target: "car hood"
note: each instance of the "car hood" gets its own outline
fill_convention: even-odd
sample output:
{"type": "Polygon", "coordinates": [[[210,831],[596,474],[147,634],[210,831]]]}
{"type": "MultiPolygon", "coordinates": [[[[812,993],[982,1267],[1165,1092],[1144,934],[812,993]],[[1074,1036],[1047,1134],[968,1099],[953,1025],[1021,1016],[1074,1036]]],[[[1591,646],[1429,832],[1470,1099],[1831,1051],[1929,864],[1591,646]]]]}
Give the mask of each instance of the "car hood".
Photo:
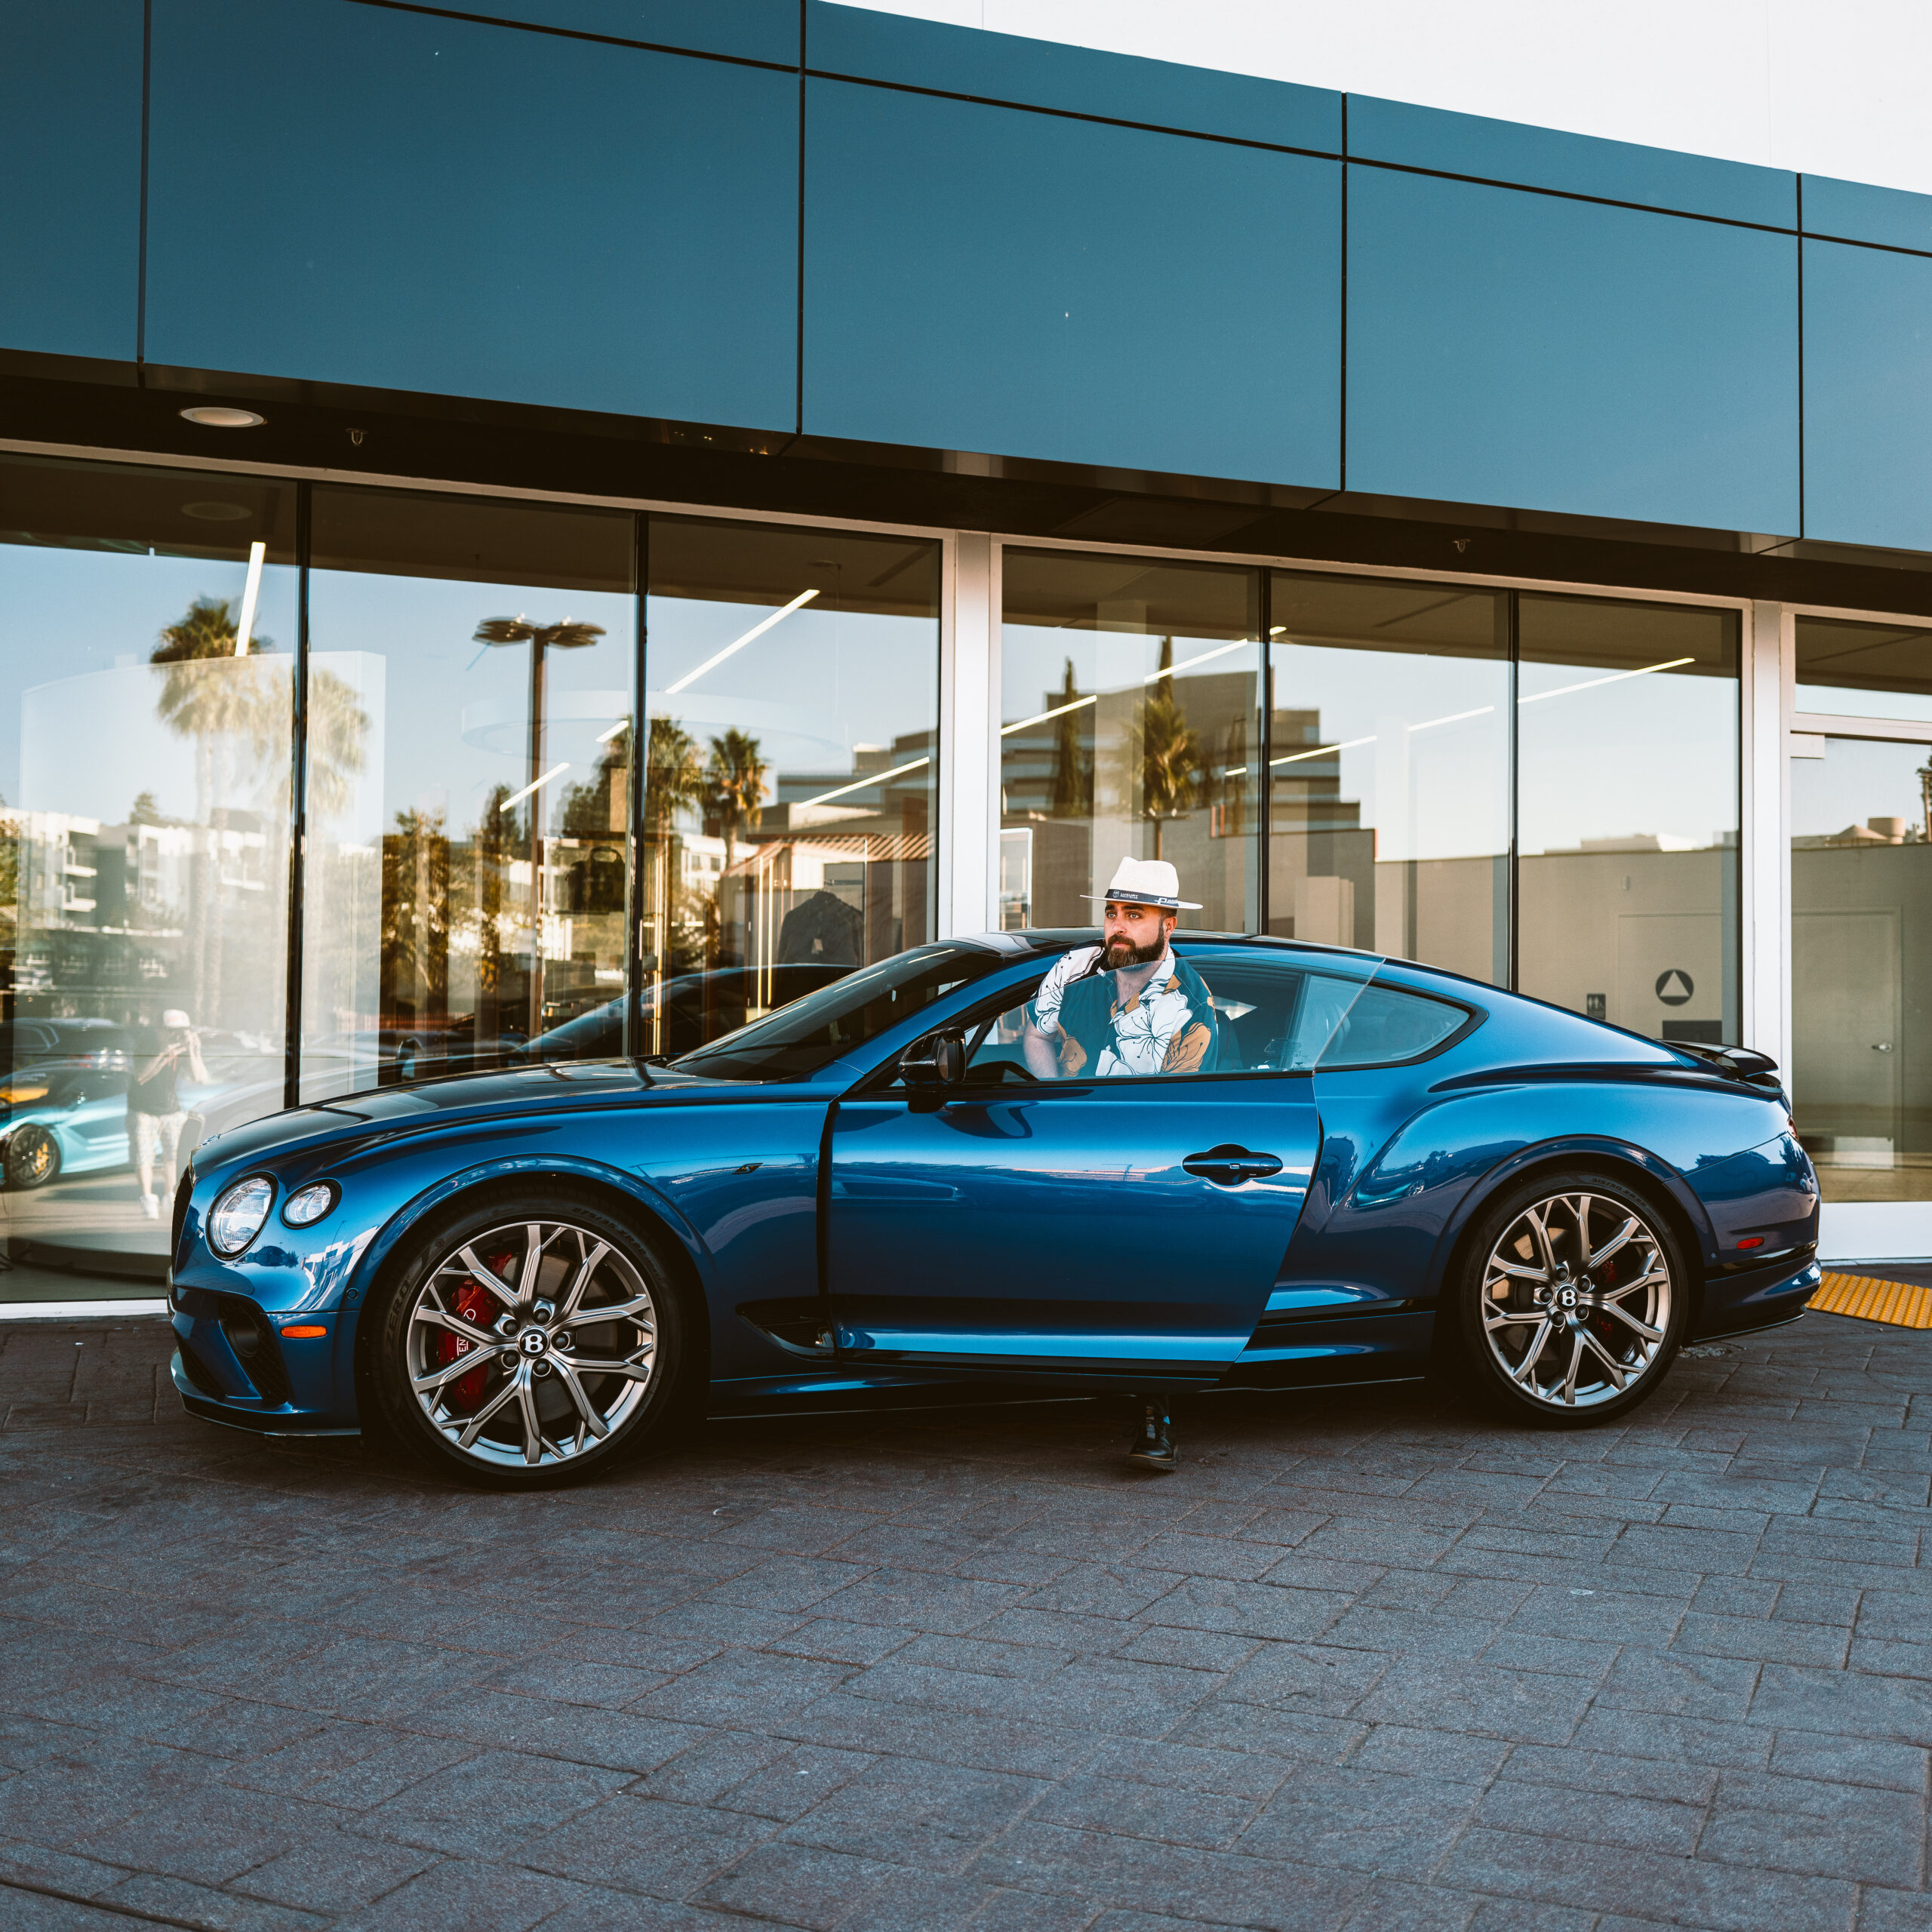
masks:
{"type": "Polygon", "coordinates": [[[371,1090],[260,1118],[211,1137],[203,1143],[195,1160],[198,1169],[290,1152],[302,1147],[402,1130],[614,1105],[663,1104],[738,1097],[764,1090],[755,1083],[694,1077],[620,1059],[543,1063],[511,1069],[458,1075],[371,1090]]]}

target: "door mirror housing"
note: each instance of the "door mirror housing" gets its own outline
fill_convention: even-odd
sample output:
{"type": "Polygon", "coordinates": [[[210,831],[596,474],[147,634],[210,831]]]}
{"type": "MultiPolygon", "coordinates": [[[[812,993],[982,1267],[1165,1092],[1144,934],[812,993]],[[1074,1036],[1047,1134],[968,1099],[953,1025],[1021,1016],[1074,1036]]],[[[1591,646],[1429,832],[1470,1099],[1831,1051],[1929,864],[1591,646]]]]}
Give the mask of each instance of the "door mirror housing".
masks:
{"type": "Polygon", "coordinates": [[[906,1087],[930,1091],[958,1086],[964,1078],[966,1053],[963,1036],[957,1031],[940,1031],[924,1037],[909,1045],[900,1056],[899,1067],[900,1078],[906,1087]]]}

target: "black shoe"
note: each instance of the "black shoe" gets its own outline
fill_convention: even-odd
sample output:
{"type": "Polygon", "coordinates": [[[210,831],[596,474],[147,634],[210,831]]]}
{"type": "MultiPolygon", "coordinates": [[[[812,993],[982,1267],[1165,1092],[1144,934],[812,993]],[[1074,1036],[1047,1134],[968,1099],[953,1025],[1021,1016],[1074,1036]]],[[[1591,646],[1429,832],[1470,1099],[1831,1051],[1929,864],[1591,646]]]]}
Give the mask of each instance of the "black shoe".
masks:
{"type": "Polygon", "coordinates": [[[1128,1449],[1128,1461],[1134,1466],[1171,1473],[1177,1466],[1177,1457],[1171,1433],[1171,1419],[1165,1404],[1150,1403],[1145,1405],[1143,1417],[1128,1449]]]}

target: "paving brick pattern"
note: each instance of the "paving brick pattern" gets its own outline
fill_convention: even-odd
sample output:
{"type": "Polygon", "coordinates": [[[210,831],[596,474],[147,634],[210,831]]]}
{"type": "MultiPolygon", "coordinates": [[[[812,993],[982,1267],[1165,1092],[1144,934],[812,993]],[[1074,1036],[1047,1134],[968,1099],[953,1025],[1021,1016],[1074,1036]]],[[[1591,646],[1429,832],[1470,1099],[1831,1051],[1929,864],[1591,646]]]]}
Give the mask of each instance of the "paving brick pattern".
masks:
{"type": "Polygon", "coordinates": [[[686,1450],[597,1487],[528,1499],[476,1495],[421,1478],[352,1444],[269,1445],[186,1420],[165,1382],[161,1326],[0,1328],[0,1921],[40,1927],[398,1928],[400,1932],[724,1932],[749,1920],[822,1932],[1151,1932],[1221,1925],[1346,1932],[1927,1932],[1927,1761],[1932,1747],[1932,1577],[1921,1560],[1932,1472],[1932,1338],[1819,1316],[1772,1337],[1700,1352],[1628,1426],[1555,1435],[1494,1426],[1416,1390],[1200,1400],[1185,1417],[1183,1472],[1137,1477],[1118,1458],[1124,1417],[1091,1404],[715,1426],[686,1450]]]}

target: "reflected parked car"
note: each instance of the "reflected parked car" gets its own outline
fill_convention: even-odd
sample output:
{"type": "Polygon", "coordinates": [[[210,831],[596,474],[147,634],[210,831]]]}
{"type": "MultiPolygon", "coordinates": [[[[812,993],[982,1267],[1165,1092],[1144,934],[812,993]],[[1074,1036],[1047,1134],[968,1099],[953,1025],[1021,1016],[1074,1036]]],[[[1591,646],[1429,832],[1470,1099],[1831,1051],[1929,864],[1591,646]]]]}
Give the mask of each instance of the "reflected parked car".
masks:
{"type": "Polygon", "coordinates": [[[177,1199],[172,1244],[177,1386],[192,1413],[266,1432],[354,1432],[369,1412],[445,1470],[497,1486],[537,1486],[606,1466],[700,1414],[911,1398],[977,1384],[1084,1392],[1324,1386],[1447,1373],[1517,1421],[1558,1428],[1618,1419],[1657,1391],[1683,1343],[1795,1319],[1817,1287],[1817,1186],[1770,1061],[1743,1050],[1681,1049],[1441,971],[1295,941],[1184,934],[1175,949],[1208,990],[1214,1018],[1184,1071],[1100,1079],[1043,1050],[1026,1004],[1071,936],[1002,933],[922,946],[844,977],[669,1064],[568,1060],[365,1094],[251,1124],[204,1143],[177,1199]]]}
{"type": "Polygon", "coordinates": [[[32,1018],[0,1023],[0,1075],[61,1064],[126,1072],[131,1063],[130,1029],[103,1019],[78,1018],[48,1019],[32,1018]]]}
{"type": "MultiPolygon", "coordinates": [[[[9,1188],[23,1191],[42,1187],[61,1177],[125,1168],[131,1161],[127,1110],[128,1073],[87,1065],[59,1064],[15,1075],[0,1085],[0,1171],[9,1188]]],[[[285,1097],[280,1078],[217,1078],[205,1084],[182,1081],[177,1090],[187,1121],[177,1155],[177,1164],[186,1165],[202,1134],[279,1110],[285,1097]]]]}
{"type": "MultiPolygon", "coordinates": [[[[743,1024],[752,1011],[774,1011],[835,981],[854,969],[843,964],[783,964],[755,971],[736,967],[675,976],[647,986],[639,1000],[638,1050],[654,1057],[672,1059],[743,1024]]],[[[518,1050],[516,1057],[527,1060],[577,1059],[621,1054],[623,1051],[623,1000],[620,996],[540,1034],[518,1050]]]]}

